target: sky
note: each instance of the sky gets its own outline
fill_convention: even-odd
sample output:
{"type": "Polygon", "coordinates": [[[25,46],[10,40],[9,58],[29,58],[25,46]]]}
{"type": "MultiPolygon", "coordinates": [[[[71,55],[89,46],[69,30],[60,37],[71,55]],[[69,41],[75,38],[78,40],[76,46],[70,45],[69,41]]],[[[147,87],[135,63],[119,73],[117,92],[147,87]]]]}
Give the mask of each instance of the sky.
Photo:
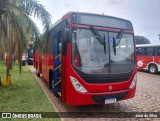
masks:
{"type": "MultiPolygon", "coordinates": [[[[53,24],[59,19],[66,13],[69,11],[87,12],[92,13],[103,14],[118,17],[129,20],[132,22],[135,34],[135,35],[139,35],[147,37],[152,43],[160,43],[159,37],[158,34],[160,34],[160,9],[159,4],[160,6],[160,0],[38,0],[46,9],[51,15],[52,17],[51,19],[53,24]]],[[[41,21],[36,20],[35,21],[37,25],[41,31],[42,33],[42,28],[43,28],[40,22],[41,21]]]]}

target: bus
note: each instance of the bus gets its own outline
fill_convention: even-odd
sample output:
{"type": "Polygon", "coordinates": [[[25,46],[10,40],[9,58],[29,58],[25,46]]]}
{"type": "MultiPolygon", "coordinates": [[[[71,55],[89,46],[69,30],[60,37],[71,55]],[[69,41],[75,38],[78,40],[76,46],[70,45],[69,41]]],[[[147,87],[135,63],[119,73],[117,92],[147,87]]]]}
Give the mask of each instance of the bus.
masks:
{"type": "Polygon", "coordinates": [[[34,64],[33,63],[33,49],[28,49],[28,54],[27,63],[30,65],[34,64]]]}
{"type": "Polygon", "coordinates": [[[157,74],[155,73],[160,72],[160,44],[139,44],[141,45],[136,45],[137,55],[137,66],[138,70],[146,70],[150,72],[150,73],[157,74]]]}
{"type": "Polygon", "coordinates": [[[71,106],[75,106],[97,104],[104,104],[115,103],[118,101],[127,99],[131,98],[135,96],[137,76],[136,59],[136,52],[134,36],[134,32],[131,21],[115,17],[104,15],[90,13],[72,12],[68,12],[50,28],[50,30],[43,35],[40,42],[36,42],[37,44],[34,49],[34,66],[36,70],[37,76],[41,76],[48,83],[50,88],[52,88],[54,95],[59,97],[62,102],[66,102],[67,105],[71,106]]]}
{"type": "Polygon", "coordinates": [[[27,62],[29,65],[33,65],[33,45],[31,44],[30,43],[28,47],[27,58],[27,62]]]}

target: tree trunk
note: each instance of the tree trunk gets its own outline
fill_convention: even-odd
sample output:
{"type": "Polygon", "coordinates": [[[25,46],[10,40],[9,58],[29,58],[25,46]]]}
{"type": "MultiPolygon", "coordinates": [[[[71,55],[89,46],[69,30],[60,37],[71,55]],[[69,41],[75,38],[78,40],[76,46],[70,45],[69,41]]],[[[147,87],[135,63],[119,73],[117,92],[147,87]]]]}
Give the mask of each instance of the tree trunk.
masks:
{"type": "Polygon", "coordinates": [[[2,60],[4,60],[4,54],[2,52],[2,60]]]}
{"type": "Polygon", "coordinates": [[[12,26],[9,26],[9,22],[8,25],[8,33],[7,31],[8,35],[7,33],[8,38],[7,36],[8,41],[9,53],[8,58],[8,62],[6,72],[6,77],[8,78],[9,75],[10,77],[10,71],[12,64],[12,26]]]}
{"type": "Polygon", "coordinates": [[[1,51],[0,57],[0,61],[3,61],[3,53],[1,51]]]}
{"type": "Polygon", "coordinates": [[[20,34],[19,30],[17,28],[16,32],[17,30],[17,38],[18,42],[17,40],[18,43],[17,43],[18,57],[19,65],[20,75],[21,73],[22,60],[22,46],[20,34]]]}

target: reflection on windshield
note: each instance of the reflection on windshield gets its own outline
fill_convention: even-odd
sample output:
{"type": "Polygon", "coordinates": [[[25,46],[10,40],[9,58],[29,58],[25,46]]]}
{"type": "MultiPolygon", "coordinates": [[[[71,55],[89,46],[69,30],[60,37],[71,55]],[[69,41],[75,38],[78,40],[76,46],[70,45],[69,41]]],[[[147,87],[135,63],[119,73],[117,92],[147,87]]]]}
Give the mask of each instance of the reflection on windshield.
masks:
{"type": "Polygon", "coordinates": [[[92,30],[82,29],[76,29],[72,35],[72,62],[74,67],[83,72],[89,74],[100,74],[117,73],[121,73],[128,72],[133,68],[134,64],[134,55],[133,36],[129,34],[124,34],[119,45],[117,46],[116,47],[117,54],[115,55],[114,56],[113,45],[113,37],[117,37],[117,33],[102,31],[98,31],[98,32],[101,36],[105,35],[106,39],[105,40],[107,49],[106,50],[106,54],[104,51],[104,47],[100,43],[95,37],[91,31],[92,30]],[[108,39],[108,37],[109,38],[109,42],[108,39]]]}

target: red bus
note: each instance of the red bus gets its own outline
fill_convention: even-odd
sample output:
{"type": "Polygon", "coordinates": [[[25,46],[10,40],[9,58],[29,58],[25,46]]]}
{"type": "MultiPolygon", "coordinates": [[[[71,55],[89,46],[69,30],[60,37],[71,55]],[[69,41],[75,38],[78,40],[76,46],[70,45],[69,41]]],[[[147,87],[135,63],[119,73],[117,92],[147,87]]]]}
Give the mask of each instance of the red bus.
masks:
{"type": "Polygon", "coordinates": [[[103,104],[114,103],[120,100],[128,99],[134,97],[136,89],[136,75],[137,71],[136,66],[136,52],[133,27],[131,22],[123,19],[110,16],[94,14],[87,13],[73,12],[68,12],[57,22],[53,25],[47,33],[43,35],[42,39],[39,45],[35,46],[34,53],[34,66],[36,69],[37,76],[41,75],[53,90],[54,96],[60,96],[61,100],[71,106],[83,105],[98,104],[103,104]]]}
{"type": "Polygon", "coordinates": [[[137,53],[137,66],[138,70],[146,70],[150,72],[150,73],[154,73],[154,74],[158,72],[160,72],[160,44],[142,44],[140,45],[136,45],[137,53]]]}

